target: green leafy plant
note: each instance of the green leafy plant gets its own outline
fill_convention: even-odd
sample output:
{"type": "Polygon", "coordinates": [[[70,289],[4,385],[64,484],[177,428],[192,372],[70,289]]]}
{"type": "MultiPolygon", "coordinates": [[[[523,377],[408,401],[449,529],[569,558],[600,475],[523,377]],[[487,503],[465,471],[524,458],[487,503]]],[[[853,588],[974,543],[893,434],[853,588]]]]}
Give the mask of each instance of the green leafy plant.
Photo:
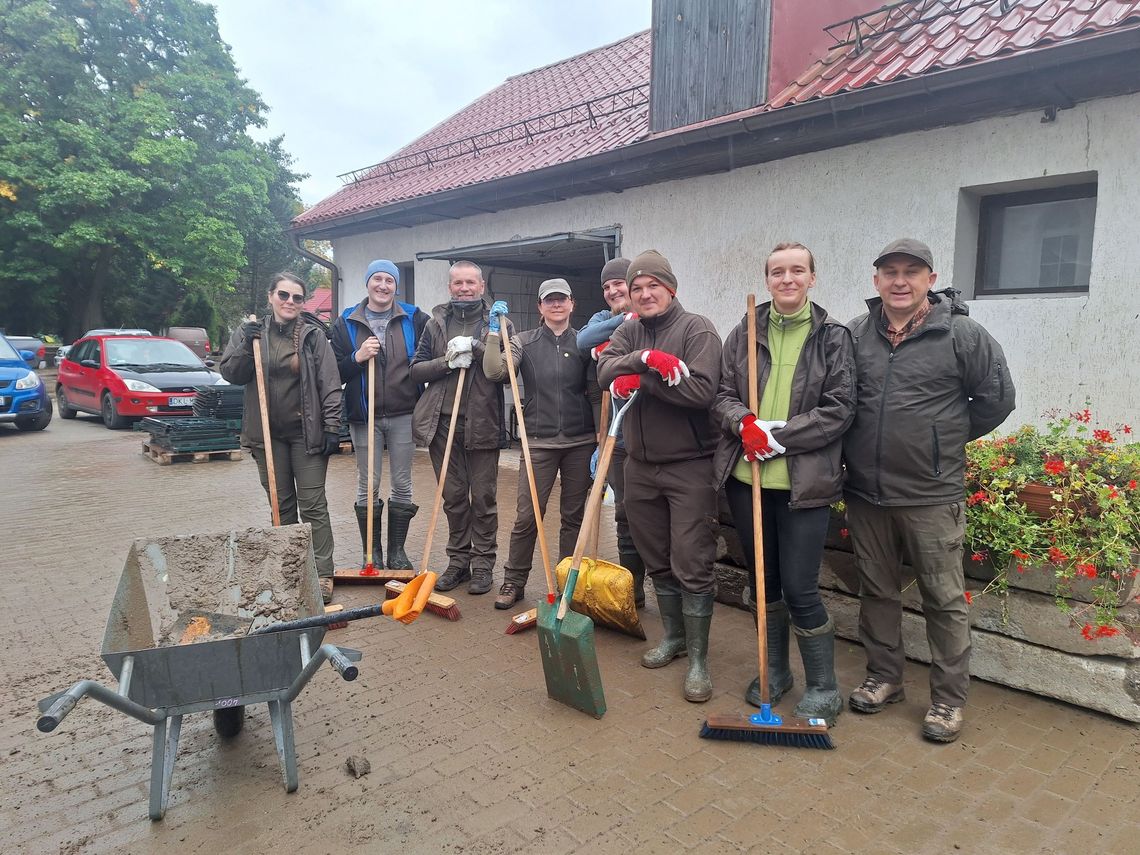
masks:
{"type": "Polygon", "coordinates": [[[976,440],[967,446],[967,536],[974,561],[989,561],[997,573],[985,592],[1006,593],[1010,573],[1021,573],[1032,567],[1049,567],[1053,573],[1058,607],[1071,614],[1085,638],[1090,640],[1138,630],[1121,615],[1121,597],[1140,570],[1140,443],[1133,442],[1131,425],[1095,429],[1090,407],[1065,415],[1049,412],[1044,430],[1028,425],[1009,435],[976,440]],[[1026,506],[1026,486],[1040,485],[1047,489],[1052,511],[1044,516],[1026,506]],[[1074,580],[1088,580],[1092,604],[1074,610],[1068,597],[1074,580]]]}

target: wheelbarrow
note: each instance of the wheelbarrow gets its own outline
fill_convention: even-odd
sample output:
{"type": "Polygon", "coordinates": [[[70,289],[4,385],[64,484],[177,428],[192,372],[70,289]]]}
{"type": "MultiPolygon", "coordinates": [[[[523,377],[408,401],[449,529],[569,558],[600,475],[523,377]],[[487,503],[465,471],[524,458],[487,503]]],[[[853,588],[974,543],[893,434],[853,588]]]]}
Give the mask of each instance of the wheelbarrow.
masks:
{"type": "Polygon", "coordinates": [[[328,661],[347,682],[356,678],[361,652],[322,642],[326,626],[318,624],[344,619],[342,615],[324,615],[311,544],[311,528],[307,524],[190,536],[136,540],[130,548],[109,615],[102,647],[102,658],[118,682],[115,690],[88,679],[39,702],[38,730],[51,733],[85,695],[154,727],[149,802],[149,818],[160,821],[166,812],[183,715],[213,710],[215,731],[225,739],[241,731],[246,705],[267,703],[286,793],[298,789],[298,776],[291,705],[322,664],[328,661]],[[302,627],[274,631],[301,618],[302,627]]]}

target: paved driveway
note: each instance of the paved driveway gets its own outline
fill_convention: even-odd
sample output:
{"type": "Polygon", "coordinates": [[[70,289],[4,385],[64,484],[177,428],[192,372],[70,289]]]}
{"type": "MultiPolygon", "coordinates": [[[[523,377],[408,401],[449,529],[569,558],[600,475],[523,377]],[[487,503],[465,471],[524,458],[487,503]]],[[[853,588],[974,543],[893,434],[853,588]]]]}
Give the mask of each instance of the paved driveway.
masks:
{"type": "MultiPolygon", "coordinates": [[[[928,701],[925,667],[907,668],[908,700],[873,718],[844,713],[833,733],[838,751],[796,750],[697,739],[706,713],[744,711],[740,693],[755,672],[753,631],[747,614],[718,605],[711,641],[715,697],[701,706],[680,699],[684,660],[652,673],[637,666],[644,644],[600,629],[597,640],[609,711],[600,722],[547,699],[534,632],[509,636],[491,598],[458,593],[463,619],[453,624],[427,613],[410,628],[387,620],[361,622],[328,637],[365,652],[358,681],[346,684],[326,668],[294,704],[301,788],[290,796],[282,788],[266,710],[251,709],[244,733],[231,745],[219,745],[208,714],[187,717],[166,820],[148,822],[149,728],[87,700],[50,736],[35,731],[35,700],[84,677],[110,680],[98,654],[109,604],[131,539],[268,524],[268,510],[251,461],[159,466],[140,455],[140,435],[110,431],[83,417],[31,435],[0,429],[4,596],[0,601],[0,642],[5,650],[0,685],[0,851],[5,853],[234,852],[734,852],[1140,852],[1140,730],[1109,718],[984,683],[974,683],[965,734],[955,745],[936,747],[919,738],[919,723],[928,701]],[[372,773],[356,780],[343,768],[349,754],[368,757],[372,773]]],[[[360,554],[351,506],[355,463],[343,456],[332,460],[329,479],[338,565],[345,566],[360,554]]],[[[408,551],[417,560],[435,486],[426,454],[416,453],[415,490],[423,509],[414,522],[408,551]]],[[[516,472],[505,462],[500,474],[501,555],[513,520],[516,472]]],[[[842,641],[837,650],[841,687],[848,691],[862,679],[862,650],[842,641]]],[[[338,590],[338,600],[351,607],[372,600],[369,588],[338,590]]],[[[651,599],[645,621],[652,643],[661,630],[651,599]]],[[[536,604],[542,588],[540,564],[527,598],[536,604]]],[[[612,522],[607,519],[602,554],[613,553],[612,522]]],[[[442,530],[432,566],[442,570],[442,530]]]]}

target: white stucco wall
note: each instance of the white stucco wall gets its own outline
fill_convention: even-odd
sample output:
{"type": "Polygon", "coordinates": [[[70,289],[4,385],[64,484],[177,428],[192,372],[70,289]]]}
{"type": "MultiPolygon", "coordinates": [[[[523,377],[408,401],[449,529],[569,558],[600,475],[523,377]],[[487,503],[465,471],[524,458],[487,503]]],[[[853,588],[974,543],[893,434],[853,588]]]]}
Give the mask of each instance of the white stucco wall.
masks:
{"type": "MultiPolygon", "coordinates": [[[[624,256],[655,247],[669,257],[680,282],[679,296],[686,308],[709,316],[724,334],[742,316],[747,292],[763,293],[762,264],[767,250],[780,240],[798,240],[813,248],[820,269],[813,298],[845,322],[861,312],[863,299],[873,295],[871,262],[881,247],[903,234],[923,239],[933,248],[940,285],[970,286],[972,275],[977,230],[964,210],[962,189],[1095,171],[1099,181],[1090,291],[1081,296],[984,298],[970,301],[971,313],[1004,345],[1018,389],[1018,408],[1006,427],[1038,420],[1047,408],[1075,409],[1089,398],[1101,424],[1131,423],[1140,428],[1140,352],[1136,345],[1140,324],[1140,94],[1082,103],[1047,124],[1034,112],[848,146],[719,174],[410,229],[392,230],[334,240],[335,256],[343,274],[345,300],[362,300],[364,267],[375,256],[410,262],[417,252],[621,224],[624,256]]],[[[446,263],[427,262],[416,265],[417,302],[426,308],[446,298],[446,263]]]]}

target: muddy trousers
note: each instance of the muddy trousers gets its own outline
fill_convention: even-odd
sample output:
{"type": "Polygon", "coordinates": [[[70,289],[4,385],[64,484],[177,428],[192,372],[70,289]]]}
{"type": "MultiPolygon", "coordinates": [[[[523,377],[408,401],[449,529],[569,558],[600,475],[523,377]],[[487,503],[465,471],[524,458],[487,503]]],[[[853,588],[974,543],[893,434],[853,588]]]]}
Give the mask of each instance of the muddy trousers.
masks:
{"type": "MultiPolygon", "coordinates": [[[[373,497],[374,501],[379,498],[383,465],[383,451],[387,449],[390,466],[390,498],[399,502],[412,503],[412,479],[411,472],[414,450],[411,413],[403,415],[388,417],[377,416],[375,420],[375,446],[373,466],[374,470],[373,485],[376,493],[373,497]]],[[[357,466],[357,481],[356,504],[366,504],[368,447],[369,441],[367,421],[360,423],[349,423],[354,447],[357,466]]]]}
{"type": "MultiPolygon", "coordinates": [[[[312,528],[312,544],[318,576],[330,578],[333,574],[333,537],[325,490],[325,484],[328,458],[318,454],[307,454],[303,437],[290,440],[273,437],[272,449],[281,524],[309,523],[312,528]]],[[[268,497],[269,487],[264,448],[252,448],[251,453],[257,465],[261,483],[268,497]]]]}
{"type": "MultiPolygon", "coordinates": [[[[464,426],[462,415],[456,427],[456,435],[452,446],[443,498],[443,508],[448,521],[449,535],[446,550],[451,568],[491,570],[495,565],[498,526],[497,507],[497,486],[499,449],[475,450],[464,449],[464,426]]],[[[438,480],[440,475],[450,422],[442,416],[436,432],[429,446],[429,455],[438,480]]]]}
{"type": "MultiPolygon", "coordinates": [[[[584,507],[590,484],[590,458],[594,448],[593,443],[564,448],[530,448],[541,513],[545,518],[548,500],[557,476],[561,476],[560,509],[560,530],[557,555],[550,557],[553,567],[562,557],[571,556],[583,521],[584,507]]],[[[537,529],[525,460],[520,457],[516,521],[511,534],[508,558],[504,566],[504,581],[525,586],[529,577],[537,535],[537,529]]]]}
{"type": "MultiPolygon", "coordinates": [[[[828,615],[819,592],[819,574],[830,515],[829,506],[794,511],[788,507],[790,493],[786,490],[762,489],[762,508],[765,590],[765,603],[785,602],[794,625],[805,630],[817,629],[827,623],[828,615]]],[[[754,587],[752,504],[752,486],[730,477],[725,486],[726,497],[742,546],[749,572],[749,589],[754,587]]]]}
{"type": "Polygon", "coordinates": [[[716,551],[714,529],[717,511],[717,498],[713,483],[712,458],[701,458],[665,464],[644,463],[628,456],[625,466],[625,509],[634,542],[656,587],[660,588],[660,577],[671,577],[675,587],[685,594],[710,595],[715,592],[714,560],[716,551]]]}
{"type": "Polygon", "coordinates": [[[932,702],[962,707],[967,700],[971,643],[962,559],[965,526],[964,505],[960,502],[928,506],[894,507],[877,506],[848,494],[847,515],[861,585],[859,631],[867,655],[867,673],[891,684],[903,684],[902,597],[904,555],[910,559],[922,600],[928,641],[931,650],[930,687],[932,702]]]}

